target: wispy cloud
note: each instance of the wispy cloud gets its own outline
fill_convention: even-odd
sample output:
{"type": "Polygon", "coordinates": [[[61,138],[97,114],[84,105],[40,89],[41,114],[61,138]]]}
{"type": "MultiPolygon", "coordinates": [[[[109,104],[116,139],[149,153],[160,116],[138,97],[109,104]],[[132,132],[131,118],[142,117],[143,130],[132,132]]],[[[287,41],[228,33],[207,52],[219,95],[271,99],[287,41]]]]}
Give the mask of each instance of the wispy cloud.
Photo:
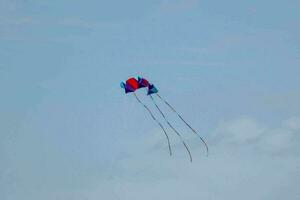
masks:
{"type": "Polygon", "coordinates": [[[244,117],[229,121],[221,122],[217,129],[213,133],[212,141],[214,141],[216,145],[229,146],[239,149],[246,149],[250,150],[254,153],[261,153],[266,154],[271,153],[272,155],[290,153],[299,153],[296,149],[296,143],[299,142],[300,137],[299,137],[298,133],[300,129],[300,122],[299,118],[293,118],[283,121],[281,125],[277,127],[272,128],[260,123],[253,119],[248,117],[244,117]]]}
{"type": "Polygon", "coordinates": [[[299,169],[300,161],[298,157],[299,147],[299,132],[297,120],[291,119],[287,120],[297,124],[296,129],[294,125],[288,126],[282,125],[278,128],[272,128],[249,117],[242,117],[220,123],[209,139],[211,154],[208,158],[200,154],[201,143],[196,139],[188,141],[195,159],[192,164],[188,162],[187,156],[179,142],[173,141],[174,151],[174,157],[168,157],[167,148],[159,131],[148,137],[141,137],[135,142],[130,144],[129,149],[139,148],[139,151],[133,151],[126,157],[118,161],[111,173],[111,178],[99,182],[98,189],[82,193],[87,199],[96,199],[100,197],[108,199],[178,199],[231,199],[264,199],[269,200],[286,198],[295,200],[300,194],[297,186],[300,182],[299,169]]]}
{"type": "Polygon", "coordinates": [[[32,17],[28,16],[23,16],[23,17],[7,18],[8,17],[4,18],[0,18],[0,24],[5,25],[12,25],[16,26],[25,25],[36,25],[40,23],[40,21],[32,17]]]}
{"type": "Polygon", "coordinates": [[[284,120],[284,125],[288,128],[294,130],[300,130],[300,118],[294,117],[295,118],[291,118],[285,121],[284,120]]]}
{"type": "Polygon", "coordinates": [[[190,10],[198,6],[199,2],[198,0],[163,0],[160,5],[159,10],[161,10],[163,12],[181,12],[190,10]]]}
{"type": "Polygon", "coordinates": [[[75,27],[88,28],[92,28],[98,25],[97,24],[97,23],[89,21],[84,20],[80,18],[65,18],[61,20],[58,23],[61,25],[75,27]]]}
{"type": "Polygon", "coordinates": [[[21,25],[60,25],[73,27],[86,28],[91,28],[96,26],[100,24],[95,22],[94,22],[81,19],[81,18],[72,17],[66,18],[54,18],[44,19],[42,20],[35,17],[29,16],[23,16],[19,17],[0,17],[0,24],[9,26],[12,25],[18,26],[21,25]]]}
{"type": "Polygon", "coordinates": [[[168,157],[166,144],[160,132],[156,132],[152,135],[138,138],[128,146],[129,154],[117,162],[111,172],[110,178],[100,181],[97,189],[79,193],[89,199],[96,199],[100,197],[108,199],[179,199],[187,198],[193,200],[204,198],[209,199],[264,199],[269,200],[286,198],[295,200],[300,194],[297,186],[300,182],[300,178],[298,169],[300,165],[299,154],[299,121],[292,118],[283,122],[281,126],[272,128],[250,117],[242,117],[232,120],[221,122],[208,139],[211,151],[211,155],[207,158],[200,153],[201,143],[195,137],[192,141],[190,136],[188,140],[195,158],[193,164],[189,163],[186,153],[176,138],[172,140],[174,151],[174,157],[168,157]]]}

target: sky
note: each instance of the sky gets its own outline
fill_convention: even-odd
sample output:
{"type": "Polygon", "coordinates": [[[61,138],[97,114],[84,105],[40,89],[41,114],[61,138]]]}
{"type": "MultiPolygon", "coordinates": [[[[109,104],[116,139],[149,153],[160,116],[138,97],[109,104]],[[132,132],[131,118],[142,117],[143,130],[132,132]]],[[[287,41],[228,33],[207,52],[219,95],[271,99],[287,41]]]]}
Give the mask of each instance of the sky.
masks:
{"type": "MultiPolygon", "coordinates": [[[[262,0],[256,1],[160,0],[144,1],[130,0],[126,1],[32,0],[0,0],[0,200],[7,200],[87,200],[106,199],[110,200],[159,199],[223,200],[256,199],[260,200],[299,199],[300,169],[300,66],[300,15],[299,11],[300,2],[295,0],[281,1],[262,0]],[[178,137],[167,128],[174,154],[170,157],[164,134],[131,94],[126,96],[118,84],[130,77],[139,75],[146,78],[156,85],[161,96],[169,101],[208,143],[210,153],[207,158],[201,141],[162,103],[158,103],[177,129],[181,132],[193,155],[193,163],[189,162],[188,156],[178,137]]],[[[159,120],[164,122],[144,91],[138,91],[139,97],[152,109],[159,120]]]]}

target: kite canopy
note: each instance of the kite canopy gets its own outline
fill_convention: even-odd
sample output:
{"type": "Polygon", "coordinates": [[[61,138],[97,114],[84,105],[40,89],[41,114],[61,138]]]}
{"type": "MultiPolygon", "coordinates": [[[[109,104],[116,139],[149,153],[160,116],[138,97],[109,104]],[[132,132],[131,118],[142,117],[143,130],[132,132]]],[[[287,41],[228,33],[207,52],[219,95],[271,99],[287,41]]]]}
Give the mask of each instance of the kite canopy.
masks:
{"type": "Polygon", "coordinates": [[[125,89],[126,84],[123,82],[121,82],[120,85],[121,88],[125,89]]]}
{"type": "Polygon", "coordinates": [[[143,78],[139,77],[138,78],[139,89],[140,88],[148,87],[149,85],[149,81],[143,78]]]}
{"type": "Polygon", "coordinates": [[[134,78],[128,78],[130,79],[126,80],[126,83],[123,82],[120,84],[121,88],[125,89],[125,93],[128,93],[133,92],[139,88],[139,84],[137,80],[134,78]]]}
{"type": "MultiPolygon", "coordinates": [[[[148,87],[150,86],[149,81],[144,78],[138,77],[138,80],[134,78],[129,78],[127,81],[126,79],[126,83],[122,82],[120,83],[120,87],[124,89],[125,89],[125,93],[129,93],[134,92],[138,89],[148,87]]],[[[156,92],[153,92],[150,94],[154,93],[156,92]]],[[[148,89],[149,91],[149,88],[148,89]]]]}
{"type": "Polygon", "coordinates": [[[152,95],[150,94],[158,93],[158,89],[152,84],[151,83],[148,87],[148,90],[147,95],[152,95]]]}

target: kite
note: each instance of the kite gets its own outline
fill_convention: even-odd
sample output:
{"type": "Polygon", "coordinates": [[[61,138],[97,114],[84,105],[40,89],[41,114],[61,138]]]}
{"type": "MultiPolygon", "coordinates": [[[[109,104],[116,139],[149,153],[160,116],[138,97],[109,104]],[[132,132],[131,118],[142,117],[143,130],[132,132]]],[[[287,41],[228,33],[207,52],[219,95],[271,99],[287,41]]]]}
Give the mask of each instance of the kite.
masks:
{"type": "Polygon", "coordinates": [[[126,82],[126,83],[123,82],[120,84],[121,88],[125,89],[125,93],[133,93],[137,101],[148,111],[152,118],[159,126],[163,131],[167,139],[168,143],[169,150],[170,156],[172,155],[172,151],[169,139],[169,137],[165,129],[161,123],[157,120],[150,109],[140,100],[135,92],[136,90],[140,88],[147,87],[149,84],[150,83],[146,80],[141,81],[139,82],[134,78],[129,78],[126,82]]]}
{"type": "Polygon", "coordinates": [[[206,154],[208,157],[208,147],[204,139],[200,136],[196,130],[191,127],[175,109],[165,100],[158,94],[158,90],[153,84],[149,83],[149,81],[144,78],[138,77],[138,79],[133,78],[129,78],[125,83],[121,82],[120,86],[124,89],[126,94],[129,93],[133,93],[136,99],[148,112],[152,118],[158,125],[161,128],[165,135],[167,139],[169,150],[170,156],[172,155],[172,151],[169,139],[169,137],[164,126],[157,119],[152,112],[149,107],[142,102],[135,92],[137,90],[143,88],[147,88],[147,95],[151,97],[150,98],[153,103],[160,114],[169,127],[173,130],[180,139],[185,148],[188,153],[191,163],[192,161],[192,156],[187,144],[186,144],[181,135],[168,120],[165,114],[159,107],[156,101],[152,95],[156,95],[158,98],[160,100],[172,110],[179,118],[192,132],[198,136],[204,145],[206,149],[206,154]]]}

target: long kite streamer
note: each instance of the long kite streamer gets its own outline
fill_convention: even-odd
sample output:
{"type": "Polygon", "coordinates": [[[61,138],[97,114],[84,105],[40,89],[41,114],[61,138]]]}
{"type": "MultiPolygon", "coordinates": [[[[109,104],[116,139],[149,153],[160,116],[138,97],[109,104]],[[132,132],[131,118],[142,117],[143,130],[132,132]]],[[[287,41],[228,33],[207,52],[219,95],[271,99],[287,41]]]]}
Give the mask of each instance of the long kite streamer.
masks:
{"type": "Polygon", "coordinates": [[[163,126],[155,117],[149,108],[143,103],[142,102],[138,97],[135,92],[133,93],[138,102],[148,111],[152,118],[160,127],[163,131],[167,139],[168,143],[169,150],[170,154],[171,157],[172,153],[172,152],[170,143],[168,135],[163,126]]]}
{"type": "Polygon", "coordinates": [[[176,110],[165,100],[157,93],[156,94],[170,109],[177,114],[177,115],[186,125],[187,126],[188,126],[191,131],[192,129],[192,132],[196,134],[201,140],[205,146],[206,148],[206,155],[208,156],[209,151],[208,146],[202,137],[188,124],[176,110]]]}
{"type": "Polygon", "coordinates": [[[184,141],[180,133],[173,127],[164,114],[158,106],[155,101],[151,94],[149,95],[152,101],[155,105],[155,106],[160,113],[164,119],[165,121],[169,126],[179,137],[181,141],[185,147],[189,155],[191,163],[192,161],[192,156],[190,151],[188,147],[184,141]]]}

